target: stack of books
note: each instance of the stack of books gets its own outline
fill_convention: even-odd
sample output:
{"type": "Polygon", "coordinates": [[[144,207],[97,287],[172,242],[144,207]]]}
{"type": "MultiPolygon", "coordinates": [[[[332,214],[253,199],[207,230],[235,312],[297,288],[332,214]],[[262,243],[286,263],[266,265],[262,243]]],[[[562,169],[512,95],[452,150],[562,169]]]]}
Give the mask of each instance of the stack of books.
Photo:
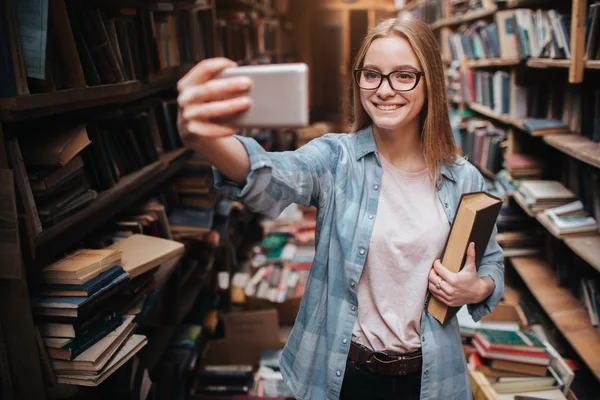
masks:
{"type": "Polygon", "coordinates": [[[561,182],[549,180],[522,180],[514,194],[515,200],[527,211],[534,215],[547,209],[560,206],[572,201],[576,200],[576,195],[570,190],[564,186],[561,182]]]}
{"type": "Polygon", "coordinates": [[[544,163],[538,158],[529,155],[518,153],[506,153],[504,156],[504,161],[503,166],[512,177],[516,179],[540,179],[544,168],[544,163]]]}
{"type": "Polygon", "coordinates": [[[540,218],[544,224],[556,237],[565,237],[569,236],[590,234],[598,231],[598,225],[596,219],[587,212],[580,199],[572,202],[545,210],[540,214],[540,218]]]}
{"type": "Polygon", "coordinates": [[[131,283],[129,276],[122,267],[122,251],[109,249],[80,249],[42,270],[43,282],[38,296],[32,298],[33,313],[39,324],[39,328],[58,382],[90,386],[97,386],[146,344],[146,338],[141,335],[132,335],[135,328],[134,316],[125,314],[121,308],[131,283]]]}
{"type": "Polygon", "coordinates": [[[216,231],[221,239],[226,240],[229,235],[230,217],[233,210],[244,208],[240,204],[225,198],[214,186],[212,166],[209,162],[196,152],[186,163],[184,167],[175,180],[174,193],[177,203],[170,211],[168,217],[174,239],[181,240],[198,238],[216,231]]]}
{"type": "Polygon", "coordinates": [[[476,351],[471,354],[470,361],[475,370],[482,372],[489,380],[493,389],[498,393],[508,393],[547,390],[560,388],[564,383],[558,374],[551,367],[554,358],[547,349],[545,344],[531,333],[523,330],[516,330],[480,329],[471,340],[476,351]]]}
{"type": "Polygon", "coordinates": [[[58,383],[63,383],[86,386],[97,386],[140,350],[148,342],[144,335],[134,334],[145,298],[155,289],[155,271],[161,264],[183,255],[184,247],[181,243],[152,236],[134,234],[127,237],[115,236],[113,245],[102,249],[80,249],[44,268],[41,273],[41,282],[31,300],[34,315],[58,383]]]}

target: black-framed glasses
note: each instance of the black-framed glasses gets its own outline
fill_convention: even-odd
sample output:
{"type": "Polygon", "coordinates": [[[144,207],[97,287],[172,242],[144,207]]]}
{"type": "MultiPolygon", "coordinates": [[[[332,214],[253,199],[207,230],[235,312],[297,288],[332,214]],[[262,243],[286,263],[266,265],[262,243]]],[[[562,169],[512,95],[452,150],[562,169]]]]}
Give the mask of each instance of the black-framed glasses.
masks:
{"type": "Polygon", "coordinates": [[[377,90],[381,85],[383,81],[383,78],[386,78],[391,88],[396,91],[409,91],[415,89],[424,73],[412,70],[403,70],[393,71],[386,75],[376,70],[365,68],[361,68],[354,71],[354,75],[357,85],[364,90],[377,90]]]}

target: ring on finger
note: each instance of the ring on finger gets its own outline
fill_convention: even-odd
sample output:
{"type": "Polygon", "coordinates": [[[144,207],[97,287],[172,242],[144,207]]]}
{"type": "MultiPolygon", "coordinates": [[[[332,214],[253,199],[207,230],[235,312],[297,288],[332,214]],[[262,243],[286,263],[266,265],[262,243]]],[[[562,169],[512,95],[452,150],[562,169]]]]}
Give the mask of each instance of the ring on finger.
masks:
{"type": "Polygon", "coordinates": [[[435,287],[439,290],[441,286],[441,284],[443,281],[444,280],[440,280],[440,282],[436,283],[435,287]]]}

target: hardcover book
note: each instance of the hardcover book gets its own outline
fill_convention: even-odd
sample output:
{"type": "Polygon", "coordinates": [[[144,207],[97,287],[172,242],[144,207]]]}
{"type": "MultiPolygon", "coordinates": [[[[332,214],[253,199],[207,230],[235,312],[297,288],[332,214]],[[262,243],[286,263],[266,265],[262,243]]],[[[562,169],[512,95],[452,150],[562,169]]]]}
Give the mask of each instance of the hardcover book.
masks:
{"type": "MultiPolygon", "coordinates": [[[[485,192],[464,193],[460,199],[456,214],[446,243],[441,261],[443,266],[452,272],[457,273],[463,268],[466,260],[466,252],[470,242],[475,242],[476,262],[478,266],[486,249],[502,205],[502,199],[485,192]]],[[[428,312],[442,324],[446,324],[458,311],[460,307],[449,307],[435,297],[431,295],[427,306],[428,312]]]]}

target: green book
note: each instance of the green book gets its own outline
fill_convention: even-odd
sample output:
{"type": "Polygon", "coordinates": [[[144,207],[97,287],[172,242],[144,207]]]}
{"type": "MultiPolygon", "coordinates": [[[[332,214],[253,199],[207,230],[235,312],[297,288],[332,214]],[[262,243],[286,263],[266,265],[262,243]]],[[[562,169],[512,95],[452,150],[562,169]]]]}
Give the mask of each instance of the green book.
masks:
{"type": "Polygon", "coordinates": [[[525,331],[509,331],[490,329],[480,329],[476,336],[478,339],[486,348],[508,350],[533,352],[540,353],[545,352],[545,345],[536,337],[530,333],[525,331]]]}

